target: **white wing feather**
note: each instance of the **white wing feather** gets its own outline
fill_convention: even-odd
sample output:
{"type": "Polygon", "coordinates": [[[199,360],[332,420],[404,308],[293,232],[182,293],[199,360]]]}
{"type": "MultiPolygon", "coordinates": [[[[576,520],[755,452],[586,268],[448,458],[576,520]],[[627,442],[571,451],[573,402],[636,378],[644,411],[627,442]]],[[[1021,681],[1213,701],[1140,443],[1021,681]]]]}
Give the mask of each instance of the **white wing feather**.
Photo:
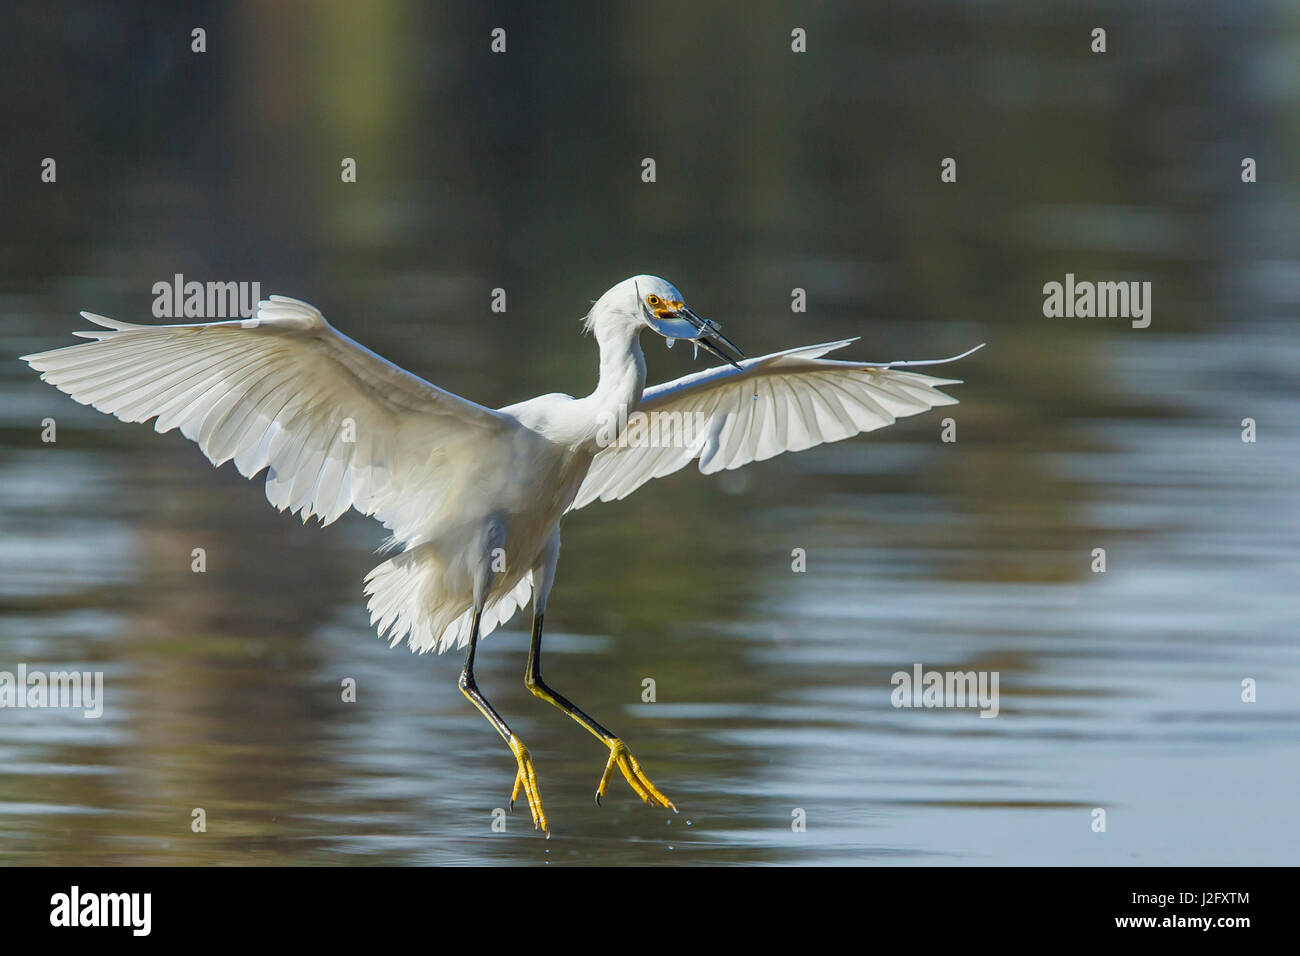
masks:
{"type": "MultiPolygon", "coordinates": [[[[446,392],[389,362],[338,332],[309,303],[273,295],[251,320],[147,327],[81,313],[104,330],[73,333],[94,341],[22,357],[48,381],[78,401],[128,422],[155,421],[159,433],[178,427],[216,466],[230,460],[248,478],[267,468],[266,496],[275,507],[331,523],[350,507],[377,518],[412,549],[374,569],[365,581],[373,622],[395,642],[407,636],[414,651],[464,646],[473,615],[433,596],[440,574],[419,545],[421,531],[455,482],[454,463],[472,460],[485,440],[507,439],[522,426],[514,418],[446,392]]],[[[688,446],[609,447],[598,453],[570,511],[594,500],[623,498],[652,477],[670,474],[696,458],[706,474],[857,434],[954,400],[935,388],[957,382],[899,370],[901,366],[933,363],[856,363],[825,360],[821,356],[854,340],[786,351],[693,375],[646,390],[639,411],[699,414],[706,426],[688,446]]],[[[525,574],[484,609],[481,634],[504,622],[530,598],[532,574],[525,574]]]]}
{"type": "Polygon", "coordinates": [[[647,389],[636,411],[666,415],[701,423],[690,443],[615,441],[598,453],[570,509],[580,508],[593,501],[621,500],[650,479],[673,473],[697,458],[702,474],[737,468],[788,451],[797,451],[893,424],[897,419],[958,401],[936,387],[961,383],[902,370],[907,366],[937,364],[962,358],[976,350],[948,359],[914,362],[870,363],[828,360],[821,357],[856,340],[847,340],[798,348],[740,362],[740,369],[728,366],[713,368],[647,389]]]}
{"type": "Polygon", "coordinates": [[[451,448],[522,427],[511,418],[444,391],[378,356],[335,330],[314,307],[295,299],[275,295],[261,302],[253,319],[201,324],[154,326],[135,325],[83,312],[83,316],[106,330],[74,333],[95,341],[22,357],[47,381],[77,400],[125,421],[144,422],[154,417],[159,433],[178,427],[216,466],[232,459],[240,472],[250,478],[266,467],[266,497],[278,508],[331,523],[350,507],[381,519],[400,541],[415,536],[441,494],[437,462],[457,459],[451,448]]]}

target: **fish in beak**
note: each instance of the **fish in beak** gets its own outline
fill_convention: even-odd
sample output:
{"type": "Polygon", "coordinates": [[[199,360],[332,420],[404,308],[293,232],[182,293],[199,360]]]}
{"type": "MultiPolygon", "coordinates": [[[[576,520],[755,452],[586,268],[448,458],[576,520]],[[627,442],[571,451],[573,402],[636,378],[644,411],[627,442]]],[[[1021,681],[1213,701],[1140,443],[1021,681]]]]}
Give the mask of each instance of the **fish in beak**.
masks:
{"type": "Polygon", "coordinates": [[[641,299],[641,308],[644,319],[649,327],[667,339],[670,348],[676,338],[691,341],[695,346],[697,355],[700,348],[738,368],[742,367],[735,360],[745,358],[743,352],[722,333],[720,325],[702,317],[684,305],[674,309],[668,309],[658,312],[652,311],[641,299]]]}

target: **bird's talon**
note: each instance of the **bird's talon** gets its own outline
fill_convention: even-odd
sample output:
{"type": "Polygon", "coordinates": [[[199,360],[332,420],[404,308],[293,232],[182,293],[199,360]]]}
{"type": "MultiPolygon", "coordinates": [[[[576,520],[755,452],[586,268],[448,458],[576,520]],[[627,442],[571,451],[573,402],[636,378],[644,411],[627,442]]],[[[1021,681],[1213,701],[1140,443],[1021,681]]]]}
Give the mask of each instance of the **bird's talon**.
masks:
{"type": "Polygon", "coordinates": [[[540,829],[550,835],[540,795],[535,769],[527,749],[518,738],[511,736],[508,743],[517,760],[518,770],[511,797],[511,811],[521,789],[526,797],[535,829],[540,829]]]}
{"type": "Polygon", "coordinates": [[[670,799],[660,792],[644,773],[635,758],[620,739],[614,738],[607,742],[610,750],[610,757],[597,789],[596,799],[599,805],[602,796],[606,791],[615,767],[619,769],[636,794],[649,806],[661,806],[677,812],[675,806],[670,799]]]}

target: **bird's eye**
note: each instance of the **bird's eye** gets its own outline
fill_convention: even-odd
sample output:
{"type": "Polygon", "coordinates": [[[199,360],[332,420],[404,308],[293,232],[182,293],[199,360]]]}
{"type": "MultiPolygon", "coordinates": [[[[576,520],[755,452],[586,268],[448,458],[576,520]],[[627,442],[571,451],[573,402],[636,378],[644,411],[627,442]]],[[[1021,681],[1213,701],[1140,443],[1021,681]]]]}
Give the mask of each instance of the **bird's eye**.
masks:
{"type": "Polygon", "coordinates": [[[647,297],[647,303],[652,307],[657,307],[662,304],[662,300],[656,295],[652,294],[647,297]]]}

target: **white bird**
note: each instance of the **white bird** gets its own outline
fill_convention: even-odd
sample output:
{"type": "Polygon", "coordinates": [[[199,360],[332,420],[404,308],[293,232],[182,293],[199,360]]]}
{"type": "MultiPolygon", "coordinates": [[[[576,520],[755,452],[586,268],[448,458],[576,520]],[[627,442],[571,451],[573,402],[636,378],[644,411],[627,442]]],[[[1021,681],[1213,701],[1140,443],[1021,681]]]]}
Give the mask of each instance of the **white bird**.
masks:
{"type": "Polygon", "coordinates": [[[540,673],[542,621],[560,553],[560,522],[567,511],[627,496],[648,480],[675,472],[696,459],[705,475],[869,431],[954,400],[936,387],[960,382],[906,371],[902,367],[951,361],[870,363],[823,359],[850,339],[745,359],[716,326],[687,307],[679,290],[663,279],[643,274],[618,283],[597,300],[584,321],[600,348],[597,389],[585,398],[550,393],[496,411],[454,395],[396,366],[343,335],[306,302],[277,295],[261,302],[253,319],[148,327],[81,312],[101,329],[73,334],[95,341],[21,357],[47,381],[80,402],[129,422],[155,421],[156,432],[179,428],[217,467],[230,459],[246,478],[266,469],[265,492],[272,505],[328,524],[352,507],[383,522],[400,553],[372,569],[364,580],[372,624],[395,646],[405,638],[414,652],[468,647],[458,686],[506,740],[518,763],[511,804],[523,789],[536,828],[548,828],[530,752],[474,684],[476,642],[533,599],[533,628],[525,682],[532,693],[564,711],[606,745],[610,754],[595,795],[599,803],[616,767],[647,804],[677,809],[650,781],[622,740],[548,686],[540,673]],[[646,389],[640,334],[647,326],[669,340],[685,339],[730,363],[646,389]],[[678,428],[644,427],[657,418],[678,428]]]}

